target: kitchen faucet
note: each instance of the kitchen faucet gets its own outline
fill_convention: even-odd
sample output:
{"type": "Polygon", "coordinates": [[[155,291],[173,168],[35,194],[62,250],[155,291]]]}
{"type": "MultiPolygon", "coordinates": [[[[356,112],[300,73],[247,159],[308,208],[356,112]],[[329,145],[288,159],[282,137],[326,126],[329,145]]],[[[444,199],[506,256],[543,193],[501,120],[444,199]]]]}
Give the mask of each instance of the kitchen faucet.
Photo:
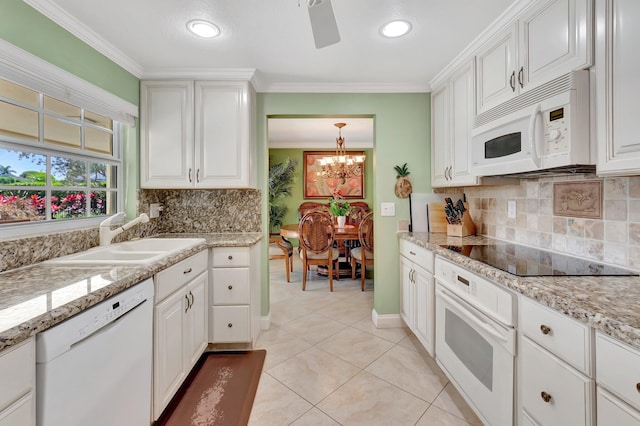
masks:
{"type": "Polygon", "coordinates": [[[144,223],[149,222],[149,218],[147,214],[143,213],[133,220],[111,231],[111,226],[113,221],[119,222],[125,219],[125,212],[119,212],[114,215],[106,219],[100,223],[99,231],[100,239],[100,246],[106,246],[110,244],[113,238],[128,229],[140,223],[144,223]]]}

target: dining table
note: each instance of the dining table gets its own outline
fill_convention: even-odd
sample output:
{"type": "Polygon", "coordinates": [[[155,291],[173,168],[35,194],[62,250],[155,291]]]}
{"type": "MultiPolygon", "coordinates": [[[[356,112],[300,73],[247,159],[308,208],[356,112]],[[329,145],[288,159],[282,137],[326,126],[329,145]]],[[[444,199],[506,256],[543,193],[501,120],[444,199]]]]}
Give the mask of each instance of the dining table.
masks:
{"type": "MultiPolygon", "coordinates": [[[[343,227],[334,226],[334,240],[343,243],[347,240],[358,240],[358,227],[354,225],[348,225],[348,224],[343,227]]],[[[285,224],[280,227],[280,235],[285,238],[289,239],[290,238],[299,239],[299,225],[297,224],[285,224]]],[[[345,246],[345,252],[346,256],[344,261],[339,261],[339,277],[351,277],[351,266],[348,261],[348,252],[349,248],[345,246]]],[[[328,267],[320,265],[318,268],[318,274],[326,276],[328,273],[328,267]]]]}

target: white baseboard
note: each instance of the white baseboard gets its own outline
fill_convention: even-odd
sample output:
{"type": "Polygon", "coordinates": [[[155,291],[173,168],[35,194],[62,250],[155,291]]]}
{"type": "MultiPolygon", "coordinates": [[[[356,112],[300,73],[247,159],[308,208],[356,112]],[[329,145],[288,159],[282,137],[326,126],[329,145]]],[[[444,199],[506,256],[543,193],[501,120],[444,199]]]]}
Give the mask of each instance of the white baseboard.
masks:
{"type": "Polygon", "coordinates": [[[400,328],[405,326],[401,318],[400,314],[391,314],[379,315],[374,308],[372,311],[372,321],[376,328],[400,328]]]}
{"type": "Polygon", "coordinates": [[[271,321],[271,312],[268,312],[270,313],[266,316],[261,316],[260,321],[260,326],[261,330],[268,330],[270,329],[271,321]]]}

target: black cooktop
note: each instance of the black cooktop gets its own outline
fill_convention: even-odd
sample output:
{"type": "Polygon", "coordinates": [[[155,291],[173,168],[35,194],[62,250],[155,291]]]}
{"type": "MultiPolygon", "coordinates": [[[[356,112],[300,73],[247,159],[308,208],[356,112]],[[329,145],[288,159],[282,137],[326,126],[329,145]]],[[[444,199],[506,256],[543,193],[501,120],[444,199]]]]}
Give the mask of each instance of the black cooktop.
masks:
{"type": "Polygon", "coordinates": [[[440,246],[518,276],[637,276],[638,273],[621,268],[570,256],[551,252],[536,248],[510,243],[498,243],[487,245],[444,245],[440,246]]]}

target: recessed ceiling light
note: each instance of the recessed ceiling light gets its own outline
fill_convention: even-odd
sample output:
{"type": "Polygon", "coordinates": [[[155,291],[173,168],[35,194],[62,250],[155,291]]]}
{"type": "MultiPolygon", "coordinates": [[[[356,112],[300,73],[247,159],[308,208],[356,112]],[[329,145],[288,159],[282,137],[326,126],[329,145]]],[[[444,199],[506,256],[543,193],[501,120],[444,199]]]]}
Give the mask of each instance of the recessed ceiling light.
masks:
{"type": "Polygon", "coordinates": [[[411,29],[411,25],[408,21],[400,20],[396,20],[387,23],[382,26],[380,30],[381,34],[386,37],[393,38],[402,36],[408,33],[411,29]]]}
{"type": "Polygon", "coordinates": [[[198,36],[205,38],[212,38],[217,36],[220,34],[220,30],[217,26],[210,22],[202,20],[192,20],[187,23],[187,27],[189,31],[198,36]]]}

